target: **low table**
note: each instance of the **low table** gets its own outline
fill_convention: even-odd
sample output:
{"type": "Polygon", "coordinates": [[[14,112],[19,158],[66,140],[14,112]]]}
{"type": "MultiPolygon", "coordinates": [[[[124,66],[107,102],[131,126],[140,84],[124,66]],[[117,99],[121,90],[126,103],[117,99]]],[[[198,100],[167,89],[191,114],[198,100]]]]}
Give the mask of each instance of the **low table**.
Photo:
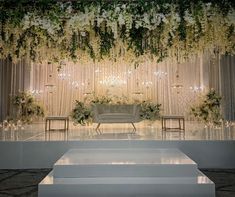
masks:
{"type": "Polygon", "coordinates": [[[169,129],[175,129],[185,131],[185,121],[184,116],[174,115],[164,115],[166,116],[162,116],[162,130],[165,131],[169,129]],[[177,120],[179,124],[179,126],[175,128],[171,127],[167,127],[167,120],[177,120]],[[182,120],[182,125],[181,123],[182,120]]]}
{"type": "Polygon", "coordinates": [[[45,118],[45,131],[50,131],[57,130],[68,131],[69,127],[69,117],[67,116],[49,116],[45,118]],[[63,121],[64,123],[64,127],[60,129],[52,129],[51,126],[51,121],[63,121]]]}

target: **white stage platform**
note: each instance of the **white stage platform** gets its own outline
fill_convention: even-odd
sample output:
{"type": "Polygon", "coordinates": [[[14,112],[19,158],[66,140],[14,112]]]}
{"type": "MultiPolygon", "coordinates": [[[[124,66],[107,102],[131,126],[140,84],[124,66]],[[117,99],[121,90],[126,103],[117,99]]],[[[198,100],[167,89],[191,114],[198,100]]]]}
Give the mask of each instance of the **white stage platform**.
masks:
{"type": "Polygon", "coordinates": [[[198,140],[194,141],[188,140],[167,140],[163,141],[155,140],[86,140],[82,141],[26,141],[8,142],[4,141],[0,142],[0,169],[19,169],[42,168],[52,168],[54,163],[66,152],[71,149],[82,149],[87,148],[94,149],[115,148],[119,149],[121,148],[125,149],[152,148],[177,148],[197,163],[199,168],[235,168],[235,156],[234,152],[235,148],[235,140],[229,140],[228,141],[222,140],[218,141],[198,140]]]}
{"type": "Polygon", "coordinates": [[[197,164],[177,149],[141,149],[138,148],[134,149],[71,149],[56,162],[53,167],[54,177],[59,178],[74,178],[78,177],[82,178],[101,177],[173,177],[181,176],[186,177],[195,177],[197,173],[197,164]]]}
{"type": "Polygon", "coordinates": [[[76,197],[75,196],[89,197],[122,196],[120,197],[142,196],[155,197],[153,196],[176,197],[215,197],[215,184],[197,169],[197,164],[183,153],[177,149],[140,149],[71,149],[66,153],[54,164],[53,171],[40,182],[39,187],[39,197],[62,196],[76,197]]]}
{"type": "Polygon", "coordinates": [[[44,123],[37,123],[29,125],[22,130],[8,130],[6,131],[0,130],[0,169],[52,168],[54,163],[66,152],[70,149],[75,148],[92,148],[96,149],[111,148],[168,148],[177,148],[194,160],[198,165],[199,168],[235,168],[235,127],[233,122],[229,127],[211,129],[205,128],[201,123],[186,121],[186,132],[172,131],[162,132],[160,123],[158,120],[151,125],[143,121],[140,123],[136,124],[137,132],[133,134],[131,124],[107,124],[101,125],[102,135],[95,132],[96,123],[90,126],[77,126],[71,125],[67,136],[62,131],[53,131],[48,135],[45,136],[44,127],[44,123]]]}

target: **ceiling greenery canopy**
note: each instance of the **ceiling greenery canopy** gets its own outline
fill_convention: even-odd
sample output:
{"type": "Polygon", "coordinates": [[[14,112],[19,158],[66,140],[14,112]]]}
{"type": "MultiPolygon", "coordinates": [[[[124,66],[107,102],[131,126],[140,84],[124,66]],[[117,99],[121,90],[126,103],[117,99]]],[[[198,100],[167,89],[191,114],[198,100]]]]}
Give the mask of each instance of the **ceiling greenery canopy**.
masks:
{"type": "Polygon", "coordinates": [[[126,0],[118,1],[110,1],[106,0],[98,1],[66,1],[44,0],[38,1],[22,0],[6,1],[0,0],[0,58],[10,58],[14,61],[23,58],[28,58],[39,63],[44,60],[53,61],[59,61],[64,59],[73,60],[100,61],[107,58],[113,60],[122,59],[131,62],[135,62],[145,57],[151,58],[159,62],[169,58],[179,61],[183,61],[191,56],[201,54],[206,51],[211,53],[228,54],[235,54],[235,5],[234,1],[218,0],[180,0],[176,1],[170,0],[147,1],[139,0],[130,1],[126,0]]]}

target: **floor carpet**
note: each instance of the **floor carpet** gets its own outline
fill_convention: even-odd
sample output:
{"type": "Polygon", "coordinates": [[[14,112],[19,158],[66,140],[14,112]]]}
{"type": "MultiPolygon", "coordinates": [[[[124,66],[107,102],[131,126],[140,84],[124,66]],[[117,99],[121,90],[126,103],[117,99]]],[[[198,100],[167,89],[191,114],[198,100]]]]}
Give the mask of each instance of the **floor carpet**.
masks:
{"type": "MultiPolygon", "coordinates": [[[[38,183],[49,173],[51,169],[27,169],[23,170],[0,170],[0,197],[37,197],[38,189],[38,183]]],[[[216,187],[216,197],[235,197],[235,169],[229,169],[225,170],[217,169],[200,169],[205,174],[215,183],[216,187]]]]}

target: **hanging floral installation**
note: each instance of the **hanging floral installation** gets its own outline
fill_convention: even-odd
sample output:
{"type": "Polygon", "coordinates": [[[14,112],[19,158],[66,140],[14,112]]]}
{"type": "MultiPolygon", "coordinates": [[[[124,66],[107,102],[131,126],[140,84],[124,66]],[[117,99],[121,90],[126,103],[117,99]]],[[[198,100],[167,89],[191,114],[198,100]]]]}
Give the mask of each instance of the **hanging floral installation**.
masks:
{"type": "Polygon", "coordinates": [[[48,0],[32,1],[26,0],[16,1],[1,1],[0,8],[0,58],[11,58],[15,63],[18,59],[27,58],[40,63],[44,60],[59,62],[63,59],[77,61],[101,61],[104,59],[110,59],[114,61],[121,59],[131,63],[137,66],[147,58],[159,62],[167,59],[167,58],[181,62],[195,55],[201,54],[205,52],[224,54],[235,54],[235,7],[233,1],[203,1],[191,1],[187,0],[177,1],[168,0],[162,1],[143,1],[139,0],[126,2],[127,1],[62,1],[48,0]]]}

